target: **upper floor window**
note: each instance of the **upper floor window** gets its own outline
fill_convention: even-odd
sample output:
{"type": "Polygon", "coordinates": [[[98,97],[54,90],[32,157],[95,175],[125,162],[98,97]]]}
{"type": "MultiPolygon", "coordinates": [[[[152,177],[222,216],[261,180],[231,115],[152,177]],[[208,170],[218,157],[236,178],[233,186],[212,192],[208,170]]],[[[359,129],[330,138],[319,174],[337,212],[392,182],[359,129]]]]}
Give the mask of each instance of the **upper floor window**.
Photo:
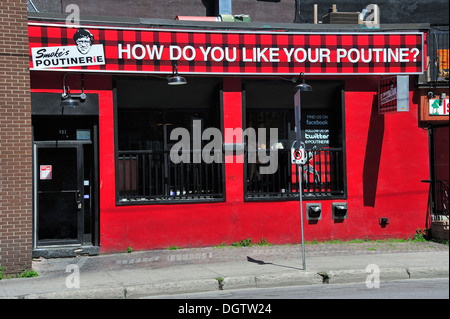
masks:
{"type": "Polygon", "coordinates": [[[449,35],[448,26],[444,27],[442,26],[432,30],[427,36],[427,69],[424,76],[419,77],[419,84],[448,84],[449,80],[449,35]]]}

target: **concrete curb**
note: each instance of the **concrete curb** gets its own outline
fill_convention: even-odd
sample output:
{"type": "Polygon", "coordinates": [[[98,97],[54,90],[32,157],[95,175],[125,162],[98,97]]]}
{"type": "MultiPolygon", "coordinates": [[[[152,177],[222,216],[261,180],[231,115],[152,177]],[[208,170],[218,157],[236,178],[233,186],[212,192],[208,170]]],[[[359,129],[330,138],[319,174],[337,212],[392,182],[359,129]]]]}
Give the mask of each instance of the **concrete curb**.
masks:
{"type": "Polygon", "coordinates": [[[247,288],[262,288],[295,285],[307,285],[322,284],[322,279],[316,272],[287,272],[283,273],[266,274],[254,276],[250,276],[228,277],[223,280],[223,290],[227,290],[247,288]]]}
{"type": "Polygon", "coordinates": [[[137,285],[126,287],[126,294],[125,298],[137,298],[142,296],[159,295],[163,295],[183,293],[215,291],[219,290],[219,284],[218,280],[214,279],[204,279],[202,280],[191,280],[175,282],[168,282],[151,284],[137,285]]]}
{"type": "MultiPolygon", "coordinates": [[[[369,276],[375,273],[371,270],[365,271],[359,270],[349,270],[314,272],[291,272],[278,274],[269,274],[254,276],[226,277],[223,281],[223,290],[239,289],[246,288],[259,288],[283,286],[298,285],[314,285],[327,283],[330,284],[355,283],[365,283],[369,276]]],[[[443,278],[449,278],[449,267],[415,267],[413,268],[383,268],[379,270],[379,277],[381,282],[386,281],[410,279],[443,278]]]]}
{"type": "Polygon", "coordinates": [[[367,271],[357,270],[332,271],[328,272],[329,278],[329,283],[334,284],[366,282],[366,280],[371,280],[375,276],[379,275],[380,282],[383,282],[396,280],[415,279],[419,279],[449,277],[449,267],[414,267],[410,268],[380,268],[378,274],[376,269],[368,269],[367,271]]]}
{"type": "Polygon", "coordinates": [[[117,286],[119,287],[112,287],[92,289],[71,289],[67,291],[54,292],[50,293],[36,294],[32,294],[24,296],[23,299],[125,299],[125,292],[124,287],[117,286]]]}
{"type": "MultiPolygon", "coordinates": [[[[9,299],[124,299],[128,299],[139,298],[144,296],[165,295],[198,292],[252,288],[260,288],[277,287],[297,285],[318,285],[326,283],[332,284],[355,283],[365,283],[369,275],[374,274],[374,271],[351,270],[335,271],[311,272],[293,271],[282,273],[266,274],[254,276],[235,276],[227,277],[220,281],[217,279],[201,279],[171,282],[152,283],[148,283],[136,285],[119,285],[116,287],[110,287],[91,289],[73,289],[64,291],[12,297],[9,299]]],[[[382,268],[379,273],[381,283],[387,281],[413,279],[440,278],[449,278],[449,267],[415,267],[413,268],[382,268]]]]}

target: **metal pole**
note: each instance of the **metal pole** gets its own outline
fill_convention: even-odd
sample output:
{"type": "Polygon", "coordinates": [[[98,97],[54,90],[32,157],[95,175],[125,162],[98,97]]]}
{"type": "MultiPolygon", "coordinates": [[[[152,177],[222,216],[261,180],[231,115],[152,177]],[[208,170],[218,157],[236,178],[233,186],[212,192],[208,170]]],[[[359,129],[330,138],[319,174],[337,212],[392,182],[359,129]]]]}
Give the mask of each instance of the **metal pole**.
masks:
{"type": "Polygon", "coordinates": [[[301,229],[302,249],[302,254],[303,270],[306,270],[305,250],[304,240],[303,214],[302,195],[302,165],[300,164],[298,164],[299,178],[299,189],[300,205],[301,225],[301,229]]]}
{"type": "MultiPolygon", "coordinates": [[[[297,147],[300,148],[301,144],[301,97],[300,90],[297,90],[294,98],[295,104],[295,113],[296,129],[297,147]]],[[[302,252],[303,270],[306,270],[305,252],[304,237],[303,216],[302,193],[302,173],[301,175],[302,168],[301,164],[298,164],[299,180],[299,196],[300,200],[301,228],[302,248],[302,252]]]]}
{"type": "MultiPolygon", "coordinates": [[[[300,149],[301,146],[301,96],[300,91],[312,91],[312,87],[305,83],[304,77],[304,73],[301,71],[299,80],[296,86],[297,91],[294,97],[295,112],[295,116],[297,133],[297,144],[300,149]]],[[[302,250],[303,270],[306,270],[305,251],[304,238],[303,219],[302,190],[302,173],[301,175],[302,168],[300,163],[298,168],[299,174],[299,187],[300,207],[301,221],[302,243],[302,250]]]]}

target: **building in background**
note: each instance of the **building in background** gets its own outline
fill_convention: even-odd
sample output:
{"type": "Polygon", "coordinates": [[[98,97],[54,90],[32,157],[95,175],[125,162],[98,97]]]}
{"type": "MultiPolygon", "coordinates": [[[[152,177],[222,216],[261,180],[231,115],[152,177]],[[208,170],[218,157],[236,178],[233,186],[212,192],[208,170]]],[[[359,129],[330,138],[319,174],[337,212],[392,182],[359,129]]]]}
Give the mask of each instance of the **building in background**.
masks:
{"type": "MultiPolygon", "coordinates": [[[[314,91],[302,93],[301,129],[308,162],[303,167],[302,182],[305,240],[411,237],[417,229],[427,227],[429,185],[421,181],[430,179],[430,161],[443,145],[421,128],[430,121],[421,117],[423,92],[449,84],[445,75],[436,82],[425,78],[435,60],[434,51],[448,58],[448,46],[430,50],[430,34],[438,27],[448,31],[448,19],[433,12],[436,2],[420,3],[423,8],[414,10],[387,1],[378,3],[381,25],[368,14],[360,14],[367,4],[352,1],[334,9],[331,3],[299,1],[171,1],[107,1],[36,1],[7,1],[0,10],[19,10],[25,30],[13,27],[2,17],[3,36],[0,58],[20,59],[30,70],[18,67],[25,77],[18,80],[12,67],[2,68],[7,83],[1,123],[2,141],[2,210],[0,264],[11,272],[31,265],[31,255],[51,257],[126,251],[130,245],[134,249],[159,249],[172,246],[197,247],[229,243],[250,237],[256,242],[262,238],[274,244],[295,243],[301,241],[298,166],[291,164],[291,148],[295,139],[294,91],[301,72],[314,91]],[[25,52],[11,52],[17,46],[5,44],[17,34],[29,47],[25,52]],[[18,139],[6,133],[11,130],[24,130],[18,139]],[[316,18],[318,23],[314,23],[314,3],[318,4],[316,18]],[[174,149],[184,151],[181,162],[174,149]],[[256,140],[249,133],[251,128],[255,129],[256,140]],[[13,192],[18,184],[22,193],[13,192]],[[17,83],[28,85],[17,89],[17,83]],[[188,137],[180,143],[184,132],[188,137]],[[78,9],[81,20],[76,22],[78,9]]],[[[432,131],[448,128],[448,111],[432,131]]],[[[446,90],[433,91],[438,100],[446,90]]]]}
{"type": "Polygon", "coordinates": [[[429,137],[429,157],[430,175],[429,179],[422,181],[429,184],[429,201],[427,225],[427,229],[431,229],[431,237],[438,239],[449,240],[449,234],[449,123],[449,29],[448,25],[436,25],[431,27],[428,37],[428,48],[427,46],[428,64],[427,71],[418,79],[419,119],[419,126],[427,130],[429,137]]]}

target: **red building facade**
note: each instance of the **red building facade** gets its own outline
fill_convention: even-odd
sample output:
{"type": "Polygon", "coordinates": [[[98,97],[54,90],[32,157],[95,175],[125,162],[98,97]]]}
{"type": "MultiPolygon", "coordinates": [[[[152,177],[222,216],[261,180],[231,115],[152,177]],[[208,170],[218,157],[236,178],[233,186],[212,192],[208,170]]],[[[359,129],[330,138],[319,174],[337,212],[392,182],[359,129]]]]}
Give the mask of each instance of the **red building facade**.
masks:
{"type": "Polygon", "coordinates": [[[418,101],[413,78],[423,72],[426,58],[426,30],[399,25],[395,32],[380,29],[330,31],[326,26],[311,28],[289,25],[283,30],[256,31],[234,26],[225,28],[213,23],[205,23],[195,29],[170,25],[164,27],[152,25],[136,26],[98,23],[73,27],[46,21],[29,21],[34,165],[34,255],[61,256],[83,252],[92,253],[125,251],[130,245],[134,249],[160,249],[172,246],[189,247],[212,246],[251,237],[254,242],[264,238],[272,244],[298,243],[301,237],[298,179],[298,166],[291,164],[290,153],[295,136],[294,105],[295,82],[302,71],[314,91],[301,93],[301,129],[308,162],[303,168],[303,192],[304,232],[306,240],[409,237],[426,223],[428,187],[420,181],[429,177],[427,133],[418,127],[418,101]],[[382,79],[399,75],[407,78],[407,88],[391,87],[406,96],[407,111],[379,114],[379,85],[382,79]],[[189,134],[184,160],[178,163],[170,157],[180,138],[177,128],[189,134]],[[187,80],[187,85],[169,86],[167,77],[178,73],[187,80]],[[265,145],[252,150],[248,128],[252,129],[265,145]],[[90,45],[89,52],[83,53],[81,46],[79,39],[90,45]],[[273,163],[277,168],[267,175],[261,173],[273,163]],[[216,145],[209,133],[221,133],[216,145]],[[276,140],[271,140],[270,128],[276,128],[276,140]],[[197,156],[213,154],[211,162],[197,156]]]}

